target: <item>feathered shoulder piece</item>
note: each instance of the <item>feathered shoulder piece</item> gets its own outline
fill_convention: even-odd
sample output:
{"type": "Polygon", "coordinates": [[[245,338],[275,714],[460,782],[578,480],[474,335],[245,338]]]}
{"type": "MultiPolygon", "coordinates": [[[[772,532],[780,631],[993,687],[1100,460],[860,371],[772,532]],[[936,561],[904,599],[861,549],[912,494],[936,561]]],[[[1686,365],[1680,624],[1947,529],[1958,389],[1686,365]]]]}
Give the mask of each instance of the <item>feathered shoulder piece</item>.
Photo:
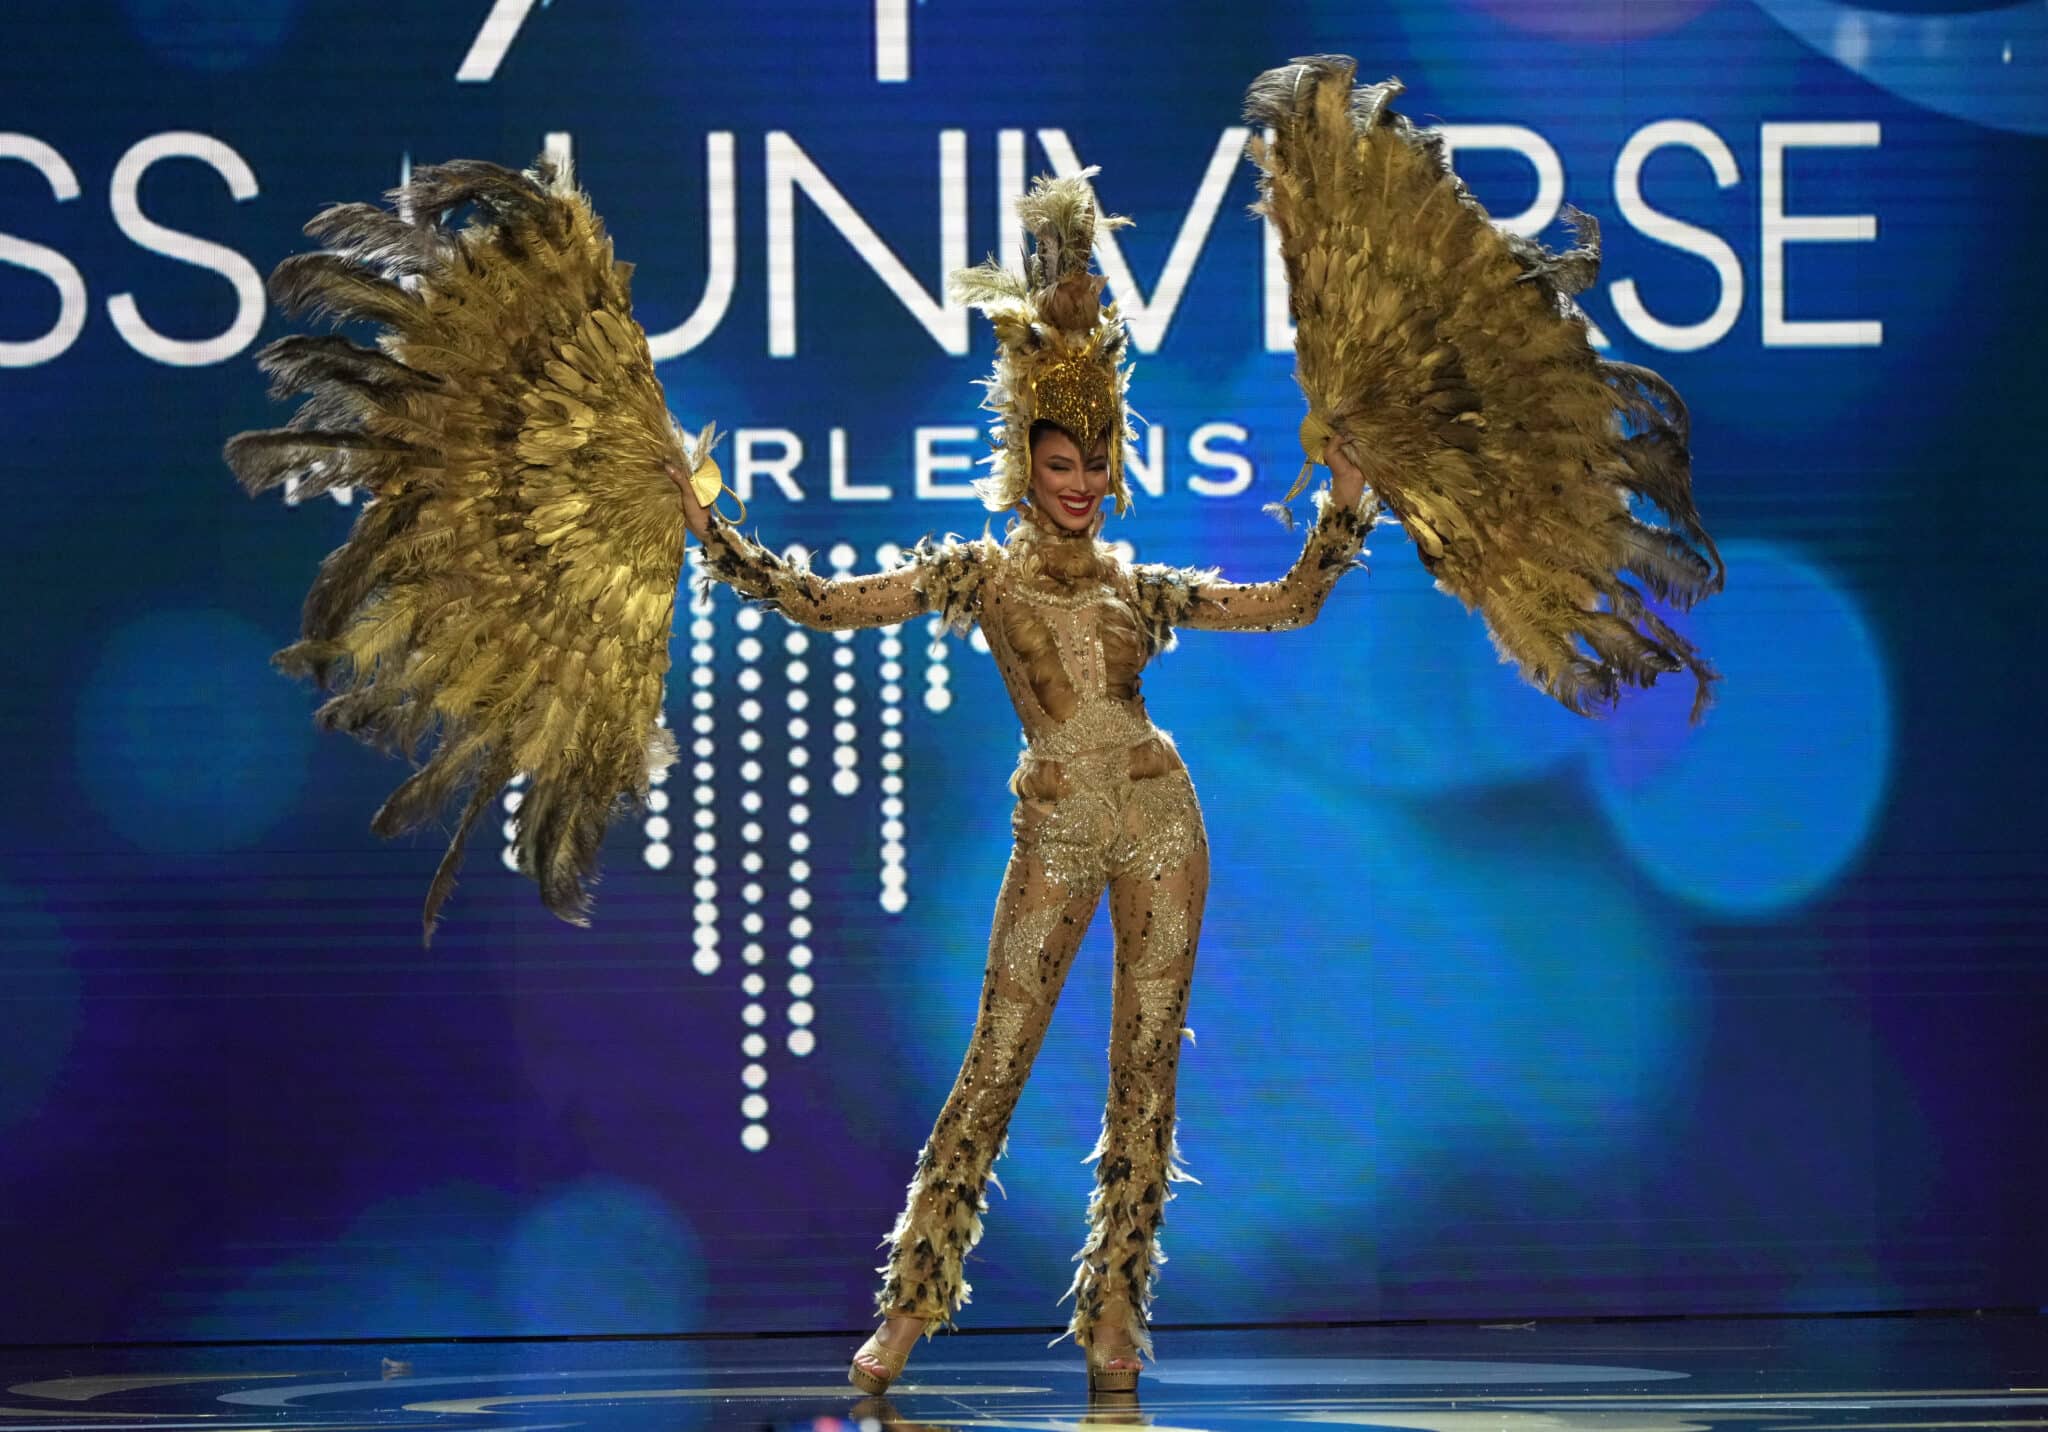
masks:
{"type": "Polygon", "coordinates": [[[1052,422],[1068,433],[1084,452],[1107,438],[1111,489],[1120,514],[1130,506],[1123,470],[1125,443],[1132,436],[1127,406],[1126,328],[1115,304],[1102,304],[1103,277],[1091,269],[1097,227],[1116,228],[1131,222],[1122,216],[1098,214],[1089,181],[1098,171],[1092,167],[1066,179],[1039,178],[1017,202],[1017,212],[1034,245],[1020,275],[992,259],[949,276],[952,300],[976,307],[992,319],[999,351],[982,406],[995,414],[988,474],[974,484],[989,509],[1005,511],[1024,499],[1030,485],[1029,431],[1035,422],[1052,422]]]}
{"type": "Polygon", "coordinates": [[[308,395],[286,427],[231,438],[225,459],[251,495],[291,481],[299,497],[350,484],[368,494],[346,543],[325,559],[304,604],[302,636],[273,662],[330,692],[315,721],[411,760],[417,769],[384,801],[371,826],[382,837],[416,829],[462,798],[462,811],[425,901],[424,928],[429,941],[473,826],[516,775],[527,776],[514,817],[516,861],[557,916],[585,925],[600,841],[612,815],[647,797],[651,777],[676,759],[675,739],[658,723],[684,533],[677,487],[709,456],[709,428],[692,450],[672,421],[629,299],[629,271],[568,171],[543,160],[525,174],[471,160],[420,169],[380,207],[356,203],[327,208],[305,228],[326,250],[288,258],[274,271],[269,292],[283,311],[375,326],[373,347],[339,335],[282,337],[258,354],[275,396],[308,395]]]}
{"type": "Polygon", "coordinates": [[[1568,210],[1580,243],[1561,255],[1497,229],[1450,168],[1439,136],[1425,134],[1390,107],[1404,87],[1396,80],[1354,88],[1352,59],[1316,55],[1264,73],[1247,92],[1246,117],[1273,140],[1253,139],[1263,210],[1277,227],[1297,330],[1297,376],[1310,404],[1301,439],[1311,464],[1340,444],[1408,532],[1439,587],[1482,613],[1504,661],[1514,661],[1525,678],[1582,715],[1613,702],[1622,681],[1646,687],[1660,674],[1687,670],[1697,682],[1692,719],[1701,717],[1718,673],[1648,605],[1643,590],[1682,609],[1722,587],[1725,569],[1692,501],[1687,410],[1671,386],[1647,368],[1599,359],[1569,296],[1594,280],[1599,259],[1597,224],[1587,215],[1568,210]],[[1631,508],[1639,497],[1661,509],[1671,528],[1644,523],[1631,508]]]}

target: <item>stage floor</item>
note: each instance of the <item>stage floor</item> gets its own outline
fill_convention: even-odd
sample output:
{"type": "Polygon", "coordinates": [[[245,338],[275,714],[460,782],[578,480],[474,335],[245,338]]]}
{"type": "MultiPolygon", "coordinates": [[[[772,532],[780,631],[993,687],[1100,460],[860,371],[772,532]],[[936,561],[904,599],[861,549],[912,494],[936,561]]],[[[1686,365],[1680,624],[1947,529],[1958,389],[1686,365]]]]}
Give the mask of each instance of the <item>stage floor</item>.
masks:
{"type": "Polygon", "coordinates": [[[2003,1316],[1797,1319],[1158,1332],[1161,1360],[1146,1373],[1136,1404],[1089,1406],[1078,1353],[1039,1334],[968,1334],[922,1344],[909,1373],[887,1399],[861,1399],[843,1380],[854,1338],[560,1341],[145,1348],[0,1348],[0,1432],[397,1432],[400,1428],[447,1432],[685,1432],[745,1428],[845,1432],[977,1427],[1057,1432],[1091,1425],[1241,1431],[1320,1424],[1462,1432],[1689,1432],[1738,1427],[1745,1432],[2048,1427],[2048,1317],[2003,1316]]]}

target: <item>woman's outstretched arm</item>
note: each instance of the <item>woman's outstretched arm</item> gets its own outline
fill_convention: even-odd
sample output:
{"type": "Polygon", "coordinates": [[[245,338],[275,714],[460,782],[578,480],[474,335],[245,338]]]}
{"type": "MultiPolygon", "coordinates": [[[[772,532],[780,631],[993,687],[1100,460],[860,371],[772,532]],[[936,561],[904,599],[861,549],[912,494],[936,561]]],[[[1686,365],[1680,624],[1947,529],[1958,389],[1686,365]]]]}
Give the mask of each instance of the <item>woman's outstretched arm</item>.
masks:
{"type": "Polygon", "coordinates": [[[907,563],[886,572],[827,578],[764,547],[697,502],[687,481],[677,480],[689,528],[702,544],[705,571],[710,577],[810,628],[831,629],[893,625],[927,611],[940,610],[950,624],[965,629],[977,614],[985,548],[979,543],[926,541],[911,549],[907,563]]]}
{"type": "Polygon", "coordinates": [[[1376,503],[1365,491],[1361,472],[1334,449],[1329,455],[1334,477],[1331,488],[1316,495],[1318,514],[1299,557],[1287,573],[1275,580],[1252,583],[1225,582],[1216,572],[1145,564],[1135,570],[1141,613],[1165,646],[1164,630],[1175,627],[1219,630],[1266,631],[1298,628],[1312,622],[1339,578],[1353,566],[1376,514],[1376,503]]]}

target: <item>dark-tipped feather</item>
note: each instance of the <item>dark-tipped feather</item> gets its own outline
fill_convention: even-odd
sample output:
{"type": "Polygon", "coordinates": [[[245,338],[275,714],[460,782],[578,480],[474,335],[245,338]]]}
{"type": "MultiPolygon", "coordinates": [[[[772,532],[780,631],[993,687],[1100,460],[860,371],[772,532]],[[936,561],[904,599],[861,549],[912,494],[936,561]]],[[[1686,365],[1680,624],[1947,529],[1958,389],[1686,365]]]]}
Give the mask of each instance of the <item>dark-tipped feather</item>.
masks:
{"type": "Polygon", "coordinates": [[[272,302],[287,315],[342,321],[369,321],[404,329],[421,318],[419,300],[398,284],[346,257],[327,252],[289,256],[274,269],[266,289],[272,302]]]}
{"type": "Polygon", "coordinates": [[[444,267],[455,257],[456,242],[447,230],[436,224],[422,223],[368,204],[348,202],[325,209],[306,224],[303,231],[331,251],[388,276],[416,275],[444,267]]]}
{"type": "Polygon", "coordinates": [[[268,395],[275,399],[284,399],[320,385],[337,384],[368,389],[400,389],[438,385],[440,379],[338,335],[292,335],[273,341],[255,355],[259,368],[272,377],[268,395]]]}

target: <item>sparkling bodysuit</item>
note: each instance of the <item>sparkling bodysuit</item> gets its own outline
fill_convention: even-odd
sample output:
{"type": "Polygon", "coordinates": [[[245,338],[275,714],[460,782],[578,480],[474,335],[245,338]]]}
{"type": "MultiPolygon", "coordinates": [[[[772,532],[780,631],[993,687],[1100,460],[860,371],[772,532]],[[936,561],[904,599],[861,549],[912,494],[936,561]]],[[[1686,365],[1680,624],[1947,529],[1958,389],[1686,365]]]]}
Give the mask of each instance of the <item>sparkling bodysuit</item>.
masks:
{"type": "Polygon", "coordinates": [[[1182,627],[1267,631],[1307,625],[1359,552],[1372,517],[1372,498],[1342,509],[1324,495],[1299,560],[1275,582],[1231,584],[1209,571],[1122,562],[1092,535],[1068,533],[1028,506],[1004,540],[922,542],[902,566],[878,575],[826,580],[714,521],[704,552],[707,573],[805,625],[825,629],[892,624],[932,611],[961,631],[979,622],[1023,726],[1026,744],[1012,778],[1014,845],[997,899],[977,1020],[956,1082],[917,1161],[905,1206],[892,1231],[877,1310],[946,1325],[969,1295],[961,1264],[980,1236],[985,1185],[1073,958],[1105,890],[1109,893],[1115,948],[1109,1086],[1085,1240],[1073,1285],[1072,1333],[1087,1347],[1098,1320],[1128,1328],[1139,1350],[1149,1356],[1148,1319],[1164,1206],[1183,1173],[1173,1131],[1177,1063],[1209,873],[1207,840],[1193,786],[1171,738],[1152,725],[1139,692],[1141,667],[1182,627]]]}

